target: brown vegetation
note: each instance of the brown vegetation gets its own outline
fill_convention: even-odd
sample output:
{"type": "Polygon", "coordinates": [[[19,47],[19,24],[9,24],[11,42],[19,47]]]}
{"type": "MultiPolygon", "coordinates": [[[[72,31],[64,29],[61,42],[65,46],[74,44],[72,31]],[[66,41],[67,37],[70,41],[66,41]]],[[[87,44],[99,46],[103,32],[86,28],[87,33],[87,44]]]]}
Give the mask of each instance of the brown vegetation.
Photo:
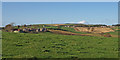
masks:
{"type": "Polygon", "coordinates": [[[104,27],[105,28],[101,27],[75,27],[77,28],[73,28],[77,31],[84,32],[97,33],[103,33],[110,32],[114,32],[114,30],[110,28],[104,27]]]}
{"type": "Polygon", "coordinates": [[[112,37],[111,34],[108,33],[103,36],[105,37],[112,37]]]}

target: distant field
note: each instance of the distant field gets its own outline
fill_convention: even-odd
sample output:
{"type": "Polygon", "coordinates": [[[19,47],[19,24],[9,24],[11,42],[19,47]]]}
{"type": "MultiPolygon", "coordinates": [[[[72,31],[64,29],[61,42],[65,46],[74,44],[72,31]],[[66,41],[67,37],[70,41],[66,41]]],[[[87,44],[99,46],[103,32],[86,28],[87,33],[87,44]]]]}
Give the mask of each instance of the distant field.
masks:
{"type": "MultiPolygon", "coordinates": [[[[105,37],[89,36],[83,36],[69,35],[65,35],[55,34],[48,32],[46,32],[42,33],[42,32],[37,34],[27,33],[17,33],[3,32],[2,39],[2,47],[5,47],[3,48],[2,49],[2,53],[3,51],[2,56],[4,58],[29,58],[33,57],[40,58],[70,58],[74,57],[83,58],[117,58],[118,56],[118,38],[114,37],[105,37]]],[[[74,32],[74,30],[73,29],[69,29],[69,32],[70,31],[74,32]]],[[[61,28],[67,30],[68,30],[67,28],[61,28]]],[[[111,34],[115,34],[117,33],[113,33],[111,34]]]]}
{"type": "MultiPolygon", "coordinates": [[[[60,29],[64,30],[75,33],[88,34],[85,32],[78,32],[73,29],[75,28],[69,27],[61,27],[60,29]]],[[[54,26],[52,27],[45,27],[48,28],[58,29],[58,27],[54,26]]]]}

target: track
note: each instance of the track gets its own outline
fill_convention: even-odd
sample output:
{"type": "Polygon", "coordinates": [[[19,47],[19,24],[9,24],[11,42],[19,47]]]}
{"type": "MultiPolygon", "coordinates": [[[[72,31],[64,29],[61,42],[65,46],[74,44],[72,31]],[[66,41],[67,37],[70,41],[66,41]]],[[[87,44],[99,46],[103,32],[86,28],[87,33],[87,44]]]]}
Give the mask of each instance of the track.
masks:
{"type": "Polygon", "coordinates": [[[77,28],[73,28],[76,30],[74,31],[79,31],[79,29],[77,28]]]}
{"type": "Polygon", "coordinates": [[[89,34],[84,34],[74,33],[66,31],[56,30],[49,30],[50,32],[58,34],[67,35],[73,35],[86,36],[92,36],[89,34]]]}

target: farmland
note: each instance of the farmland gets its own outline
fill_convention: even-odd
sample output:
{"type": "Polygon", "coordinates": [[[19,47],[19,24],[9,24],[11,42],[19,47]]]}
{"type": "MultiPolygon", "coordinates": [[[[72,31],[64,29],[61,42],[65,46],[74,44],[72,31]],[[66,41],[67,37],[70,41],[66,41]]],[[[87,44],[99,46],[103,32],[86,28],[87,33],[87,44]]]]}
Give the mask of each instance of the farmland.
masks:
{"type": "MultiPolygon", "coordinates": [[[[34,57],[39,58],[117,58],[118,56],[118,31],[119,31],[118,27],[111,28],[115,31],[113,31],[104,33],[102,36],[100,33],[94,33],[77,31],[76,32],[75,27],[67,27],[49,26],[44,27],[46,28],[50,31],[46,32],[30,33],[21,33],[7,32],[3,31],[2,34],[2,47],[5,47],[3,48],[2,49],[2,58],[36,58],[34,57]],[[112,36],[110,37],[104,37],[103,35],[107,34],[106,33],[108,33],[112,36]]],[[[42,26],[43,25],[39,25],[39,26],[26,27],[29,28],[41,28],[42,26]]],[[[83,26],[81,29],[84,28],[83,26]]],[[[97,30],[100,31],[100,30],[101,29],[97,30]]],[[[18,27],[13,27],[16,28],[18,27]]],[[[20,28],[22,28],[21,26],[20,28]]]]}
{"type": "MultiPolygon", "coordinates": [[[[6,32],[2,32],[2,47],[5,47],[3,48],[2,49],[2,57],[5,58],[35,58],[33,57],[40,58],[75,58],[73,57],[78,58],[117,58],[118,56],[118,37],[111,37],[95,36],[86,36],[72,35],[68,35],[56,34],[49,32],[41,32],[36,34],[30,33],[20,33],[6,32]]],[[[68,30],[66,31],[77,33],[86,34],[88,33],[82,32],[77,32],[72,28],[62,27],[61,29],[68,30]]],[[[117,35],[118,31],[118,30],[114,32],[110,32],[110,34],[112,34],[117,35]]],[[[52,27],[45,27],[48,28],[54,28],[52,27]]]]}

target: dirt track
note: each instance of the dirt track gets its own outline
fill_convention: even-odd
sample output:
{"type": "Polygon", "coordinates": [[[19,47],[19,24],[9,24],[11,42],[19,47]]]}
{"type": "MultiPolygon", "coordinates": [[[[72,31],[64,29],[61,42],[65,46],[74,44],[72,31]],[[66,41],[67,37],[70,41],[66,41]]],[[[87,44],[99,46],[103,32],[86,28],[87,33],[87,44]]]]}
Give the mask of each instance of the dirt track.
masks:
{"type": "MultiPolygon", "coordinates": [[[[56,34],[69,35],[73,35],[86,36],[105,36],[100,34],[94,33],[82,34],[70,32],[66,31],[58,30],[48,30],[51,32],[56,34]]],[[[119,37],[116,35],[110,35],[113,37],[119,37]]]]}
{"type": "Polygon", "coordinates": [[[84,34],[74,33],[66,31],[56,30],[49,30],[50,32],[58,34],[69,35],[74,35],[87,36],[92,36],[89,34],[84,34]]]}
{"type": "Polygon", "coordinates": [[[77,28],[73,28],[76,30],[74,31],[79,31],[79,29],[77,28]]]}

